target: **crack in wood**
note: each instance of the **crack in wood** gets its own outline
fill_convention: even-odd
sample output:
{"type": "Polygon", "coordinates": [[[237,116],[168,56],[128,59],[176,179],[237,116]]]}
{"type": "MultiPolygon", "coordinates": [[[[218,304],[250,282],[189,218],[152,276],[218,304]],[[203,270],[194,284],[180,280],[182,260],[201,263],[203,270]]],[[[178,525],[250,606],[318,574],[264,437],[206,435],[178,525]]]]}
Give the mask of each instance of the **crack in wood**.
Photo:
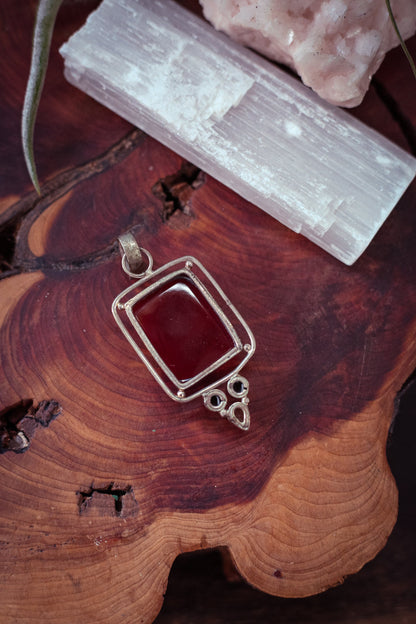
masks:
{"type": "Polygon", "coordinates": [[[161,200],[163,206],[162,213],[162,221],[167,222],[175,213],[179,212],[188,217],[192,217],[191,206],[193,193],[205,183],[205,174],[198,168],[190,162],[184,161],[177,172],[159,180],[152,188],[153,194],[161,200]]]}
{"type": "Polygon", "coordinates": [[[65,262],[52,264],[34,256],[28,252],[27,236],[32,225],[49,206],[63,196],[80,183],[101,173],[120,163],[138,147],[146,135],[140,129],[133,129],[115,144],[96,158],[76,167],[58,174],[45,183],[42,187],[42,194],[40,198],[35,191],[29,193],[11,206],[0,215],[0,279],[19,273],[34,271],[41,269],[62,270],[78,270],[82,268],[88,268],[108,258],[108,253],[115,251],[116,247],[115,243],[109,247],[85,258],[76,259],[71,263],[65,262]]]}
{"type": "Polygon", "coordinates": [[[23,217],[37,209],[35,216],[31,216],[33,221],[52,203],[64,195],[75,186],[81,182],[95,176],[120,163],[138,147],[146,135],[140,129],[133,129],[111,147],[96,158],[71,169],[62,172],[53,177],[42,186],[42,195],[38,196],[34,190],[0,214],[0,233],[6,223],[17,215],[23,217]]]}
{"type": "Polygon", "coordinates": [[[30,446],[33,437],[39,426],[44,428],[48,427],[50,423],[62,413],[62,409],[58,402],[54,400],[43,400],[35,408],[32,399],[24,399],[19,402],[0,411],[0,454],[10,451],[17,453],[25,452],[30,446]]]}
{"type": "Polygon", "coordinates": [[[128,485],[123,487],[117,486],[112,481],[109,485],[102,487],[95,487],[93,485],[85,491],[80,491],[77,493],[79,498],[78,503],[80,515],[87,514],[96,511],[100,515],[111,515],[123,518],[137,514],[138,506],[135,499],[132,486],[128,485]]]}
{"type": "Polygon", "coordinates": [[[118,242],[114,240],[111,245],[90,254],[76,258],[71,262],[66,260],[60,261],[51,261],[42,257],[31,257],[21,262],[16,266],[0,275],[0,281],[12,275],[40,271],[46,272],[49,271],[61,272],[68,271],[80,271],[95,267],[108,261],[111,257],[119,255],[118,242]]]}

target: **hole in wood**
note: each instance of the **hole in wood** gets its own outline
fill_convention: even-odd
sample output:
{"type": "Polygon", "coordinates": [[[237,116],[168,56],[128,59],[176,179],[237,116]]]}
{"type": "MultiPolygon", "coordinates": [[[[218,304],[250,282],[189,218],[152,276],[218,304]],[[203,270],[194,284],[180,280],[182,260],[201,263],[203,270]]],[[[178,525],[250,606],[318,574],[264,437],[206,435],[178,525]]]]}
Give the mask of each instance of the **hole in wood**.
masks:
{"type": "Polygon", "coordinates": [[[180,212],[187,216],[191,216],[191,201],[193,192],[201,186],[205,180],[203,172],[191,163],[184,161],[179,171],[160,180],[152,187],[153,194],[161,200],[163,205],[162,219],[166,222],[177,212],[180,212]]]}
{"type": "Polygon", "coordinates": [[[82,491],[78,492],[79,498],[79,510],[80,514],[90,513],[94,511],[102,515],[113,515],[119,517],[125,517],[135,515],[137,511],[137,503],[134,496],[132,487],[129,485],[125,487],[116,487],[113,482],[105,487],[96,487],[92,486],[86,491],[82,491]]]}
{"type": "Polygon", "coordinates": [[[54,400],[43,400],[35,408],[33,399],[22,399],[21,401],[10,406],[4,409],[0,412],[0,453],[11,451],[18,453],[26,451],[29,447],[32,439],[39,425],[43,427],[48,427],[51,422],[63,411],[58,402],[54,400]]]}
{"type": "Polygon", "coordinates": [[[7,427],[11,428],[16,427],[18,422],[29,412],[33,405],[33,399],[22,399],[22,400],[10,406],[3,409],[0,413],[0,427],[7,427]]]}

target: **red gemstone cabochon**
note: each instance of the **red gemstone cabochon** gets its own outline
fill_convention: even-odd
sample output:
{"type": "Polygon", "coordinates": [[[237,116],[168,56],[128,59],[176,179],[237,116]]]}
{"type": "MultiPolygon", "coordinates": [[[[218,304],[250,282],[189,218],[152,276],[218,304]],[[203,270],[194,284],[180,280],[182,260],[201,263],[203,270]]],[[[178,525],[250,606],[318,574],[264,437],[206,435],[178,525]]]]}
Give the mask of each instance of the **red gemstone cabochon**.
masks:
{"type": "Polygon", "coordinates": [[[190,277],[184,274],[171,278],[138,301],[133,307],[133,314],[158,354],[179,382],[183,383],[202,372],[231,350],[236,345],[222,320],[190,277]]]}

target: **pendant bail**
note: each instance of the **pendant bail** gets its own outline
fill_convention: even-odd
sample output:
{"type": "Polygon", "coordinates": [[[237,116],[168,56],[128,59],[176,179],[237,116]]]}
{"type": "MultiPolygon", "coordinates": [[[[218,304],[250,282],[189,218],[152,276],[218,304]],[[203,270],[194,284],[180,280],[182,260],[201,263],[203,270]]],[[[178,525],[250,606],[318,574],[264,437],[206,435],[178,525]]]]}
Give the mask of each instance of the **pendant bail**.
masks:
{"type": "Polygon", "coordinates": [[[141,272],[141,270],[144,264],[144,259],[139,246],[135,238],[131,232],[128,232],[121,235],[118,239],[119,244],[120,248],[120,253],[125,256],[129,271],[136,274],[141,272]]]}
{"type": "Polygon", "coordinates": [[[118,239],[120,250],[122,257],[122,266],[125,272],[131,277],[141,277],[152,271],[153,259],[147,250],[141,248],[138,244],[135,238],[130,231],[119,236],[118,239]],[[146,264],[145,255],[147,258],[147,267],[146,264]]]}

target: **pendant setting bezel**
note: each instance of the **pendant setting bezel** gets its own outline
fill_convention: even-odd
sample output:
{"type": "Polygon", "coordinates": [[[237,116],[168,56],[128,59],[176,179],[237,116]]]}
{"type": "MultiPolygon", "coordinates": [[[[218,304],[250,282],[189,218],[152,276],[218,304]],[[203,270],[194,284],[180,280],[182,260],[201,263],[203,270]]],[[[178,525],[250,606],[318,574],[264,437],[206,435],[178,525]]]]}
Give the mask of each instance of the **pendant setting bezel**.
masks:
{"type": "MultiPolygon", "coordinates": [[[[138,281],[127,288],[116,297],[112,306],[112,312],[120,329],[149,371],[161,387],[172,400],[180,402],[187,402],[203,395],[206,407],[228,417],[228,410],[218,410],[207,401],[206,397],[214,395],[216,387],[238,377],[239,372],[253,355],[256,347],[255,338],[247,324],[213,277],[197,259],[191,256],[185,256],[169,262],[158,269],[152,271],[152,263],[150,253],[143,250],[148,258],[148,268],[141,276],[127,271],[132,277],[139,277],[138,281]],[[181,382],[170,369],[156,349],[135,317],[133,310],[133,306],[169,282],[185,275],[192,283],[206,303],[214,311],[231,338],[233,347],[210,365],[190,379],[181,382]]],[[[233,418],[228,419],[241,421],[244,426],[234,423],[242,429],[248,429],[249,423],[247,389],[241,396],[241,401],[235,404],[230,414],[233,418]],[[242,420],[235,416],[236,407],[239,407],[243,415],[242,420]]],[[[123,269],[126,266],[123,257],[123,269]]]]}

